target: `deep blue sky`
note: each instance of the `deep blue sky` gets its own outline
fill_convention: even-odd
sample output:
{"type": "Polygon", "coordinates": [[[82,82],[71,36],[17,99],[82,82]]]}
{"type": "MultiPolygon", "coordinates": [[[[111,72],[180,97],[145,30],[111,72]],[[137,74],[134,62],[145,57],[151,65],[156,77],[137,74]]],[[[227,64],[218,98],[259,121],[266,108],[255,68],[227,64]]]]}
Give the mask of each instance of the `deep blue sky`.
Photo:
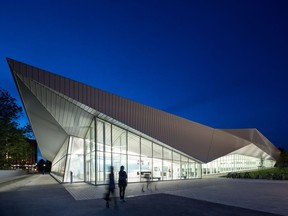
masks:
{"type": "Polygon", "coordinates": [[[19,101],[19,97],[5,58],[9,57],[73,79],[136,101],[215,128],[256,128],[268,138],[275,146],[288,148],[287,136],[288,122],[288,81],[287,77],[288,67],[288,0],[255,1],[251,0],[203,1],[125,1],[45,0],[41,1],[37,0],[0,0],[0,85],[19,101]]]}

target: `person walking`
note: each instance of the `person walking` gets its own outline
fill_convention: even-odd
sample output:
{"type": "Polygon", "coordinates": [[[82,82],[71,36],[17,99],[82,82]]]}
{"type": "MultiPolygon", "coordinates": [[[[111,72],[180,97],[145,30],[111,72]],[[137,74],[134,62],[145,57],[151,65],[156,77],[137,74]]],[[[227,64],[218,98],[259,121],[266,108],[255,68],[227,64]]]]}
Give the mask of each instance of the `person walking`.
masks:
{"type": "Polygon", "coordinates": [[[125,198],[124,200],[125,195],[125,191],[127,184],[127,174],[124,170],[124,166],[122,165],[120,168],[119,174],[118,187],[119,185],[120,200],[123,202],[125,202],[125,198]]]}
{"type": "Polygon", "coordinates": [[[110,196],[110,194],[112,194],[114,199],[115,204],[115,208],[117,208],[117,201],[115,195],[115,183],[114,174],[114,170],[113,166],[111,166],[110,171],[109,178],[108,178],[109,180],[108,185],[107,192],[104,199],[106,200],[106,207],[109,208],[109,202],[111,201],[110,196]]]}
{"type": "MultiPolygon", "coordinates": [[[[149,173],[144,173],[143,176],[143,178],[146,182],[146,190],[149,190],[149,186],[151,182],[151,177],[149,173]]],[[[140,191],[145,192],[144,188],[145,186],[145,185],[143,182],[142,186],[142,190],[140,191]]]]}

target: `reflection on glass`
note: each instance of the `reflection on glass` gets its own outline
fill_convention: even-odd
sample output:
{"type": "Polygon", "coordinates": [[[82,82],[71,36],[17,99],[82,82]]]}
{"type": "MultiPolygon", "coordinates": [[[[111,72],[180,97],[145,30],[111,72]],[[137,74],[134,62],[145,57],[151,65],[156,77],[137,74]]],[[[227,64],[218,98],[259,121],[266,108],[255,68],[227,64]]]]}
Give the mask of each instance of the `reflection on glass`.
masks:
{"type": "Polygon", "coordinates": [[[126,153],[126,131],[120,128],[113,125],[112,128],[112,151],[118,153],[126,153]]]}
{"type": "Polygon", "coordinates": [[[152,157],[152,142],[146,139],[142,138],[141,139],[141,155],[143,156],[152,157]]]}
{"type": "Polygon", "coordinates": [[[166,159],[170,159],[171,161],[172,157],[172,151],[170,149],[164,148],[163,147],[164,157],[166,159]]]}
{"type": "Polygon", "coordinates": [[[139,182],[140,180],[140,167],[141,161],[139,156],[128,156],[128,165],[127,172],[128,178],[128,182],[139,182]]]}
{"type": "Polygon", "coordinates": [[[110,124],[106,122],[105,123],[105,151],[107,152],[111,152],[112,148],[111,143],[111,124],[110,124]]]}
{"type": "Polygon", "coordinates": [[[97,120],[97,150],[99,151],[103,151],[104,149],[104,125],[102,121],[97,120]]]}
{"type": "Polygon", "coordinates": [[[153,143],[153,157],[156,158],[162,158],[162,146],[161,146],[157,144],[153,143]]]}
{"type": "Polygon", "coordinates": [[[128,133],[128,154],[133,155],[140,155],[140,137],[131,133],[128,133]]]}

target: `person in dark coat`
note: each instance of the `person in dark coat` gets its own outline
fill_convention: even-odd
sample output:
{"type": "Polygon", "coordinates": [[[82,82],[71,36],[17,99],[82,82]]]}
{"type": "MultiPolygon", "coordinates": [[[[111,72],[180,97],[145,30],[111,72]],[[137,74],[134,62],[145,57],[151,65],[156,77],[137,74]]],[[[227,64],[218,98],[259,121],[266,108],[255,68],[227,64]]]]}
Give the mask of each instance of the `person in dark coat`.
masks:
{"type": "Polygon", "coordinates": [[[125,198],[124,200],[125,195],[125,191],[127,184],[127,174],[124,170],[124,166],[121,166],[120,169],[119,174],[118,187],[119,185],[120,200],[123,202],[125,202],[125,198]]]}

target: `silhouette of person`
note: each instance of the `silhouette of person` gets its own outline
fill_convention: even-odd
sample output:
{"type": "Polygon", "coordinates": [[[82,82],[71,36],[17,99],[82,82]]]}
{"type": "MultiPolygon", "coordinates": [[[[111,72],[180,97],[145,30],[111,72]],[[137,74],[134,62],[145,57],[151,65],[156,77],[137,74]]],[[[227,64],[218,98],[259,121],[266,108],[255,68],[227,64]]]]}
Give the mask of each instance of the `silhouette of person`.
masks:
{"type": "Polygon", "coordinates": [[[119,185],[120,200],[123,202],[125,202],[125,198],[124,200],[125,195],[125,191],[127,184],[127,174],[124,170],[124,166],[121,166],[120,169],[119,174],[118,187],[119,185]]]}
{"type": "Polygon", "coordinates": [[[112,194],[114,199],[115,204],[115,208],[117,208],[117,201],[115,195],[115,184],[114,173],[114,169],[112,165],[110,168],[110,172],[108,180],[109,180],[108,185],[107,191],[106,195],[104,199],[106,200],[106,207],[109,208],[109,202],[111,201],[110,196],[110,194],[112,194]]]}

